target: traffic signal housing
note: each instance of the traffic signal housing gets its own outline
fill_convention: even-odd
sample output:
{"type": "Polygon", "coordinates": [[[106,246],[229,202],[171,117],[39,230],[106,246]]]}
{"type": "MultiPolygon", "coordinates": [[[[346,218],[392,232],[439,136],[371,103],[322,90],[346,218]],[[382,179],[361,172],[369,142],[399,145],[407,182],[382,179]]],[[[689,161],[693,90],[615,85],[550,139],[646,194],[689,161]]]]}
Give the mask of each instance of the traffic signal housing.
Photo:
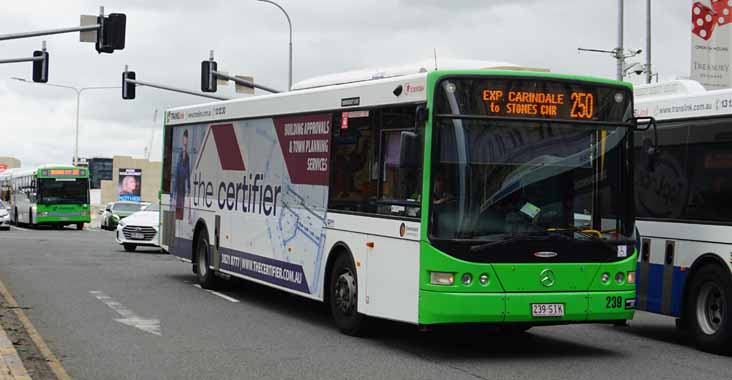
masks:
{"type": "Polygon", "coordinates": [[[33,52],[33,57],[42,57],[42,60],[34,60],[33,63],[32,78],[33,82],[42,83],[48,83],[49,54],[46,50],[37,50],[33,52]]]}
{"type": "Polygon", "coordinates": [[[217,70],[217,62],[212,60],[204,60],[201,64],[201,92],[217,92],[217,80],[213,72],[217,70]]]}
{"type": "Polygon", "coordinates": [[[122,99],[128,100],[135,99],[135,95],[136,85],[133,83],[127,81],[126,79],[132,79],[132,80],[136,79],[136,73],[133,71],[124,71],[122,74],[122,99]]]}
{"type": "Polygon", "coordinates": [[[113,13],[106,17],[101,16],[97,17],[97,23],[101,26],[97,33],[97,41],[95,47],[99,53],[112,53],[116,50],[122,50],[125,46],[126,22],[126,15],[121,13],[113,13]]]}

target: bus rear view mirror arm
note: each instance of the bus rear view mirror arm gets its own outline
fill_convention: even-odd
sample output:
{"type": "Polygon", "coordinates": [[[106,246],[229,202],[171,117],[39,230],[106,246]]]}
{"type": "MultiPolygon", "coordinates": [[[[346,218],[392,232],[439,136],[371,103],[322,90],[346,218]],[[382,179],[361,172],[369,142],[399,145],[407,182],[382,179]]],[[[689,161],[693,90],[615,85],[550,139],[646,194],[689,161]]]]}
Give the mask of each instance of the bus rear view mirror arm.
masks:
{"type": "Polygon", "coordinates": [[[646,131],[650,128],[653,133],[653,139],[645,151],[648,165],[648,169],[650,172],[654,172],[657,158],[659,154],[658,145],[658,137],[657,126],[655,118],[648,116],[644,117],[637,117],[633,118],[634,131],[646,131]]]}

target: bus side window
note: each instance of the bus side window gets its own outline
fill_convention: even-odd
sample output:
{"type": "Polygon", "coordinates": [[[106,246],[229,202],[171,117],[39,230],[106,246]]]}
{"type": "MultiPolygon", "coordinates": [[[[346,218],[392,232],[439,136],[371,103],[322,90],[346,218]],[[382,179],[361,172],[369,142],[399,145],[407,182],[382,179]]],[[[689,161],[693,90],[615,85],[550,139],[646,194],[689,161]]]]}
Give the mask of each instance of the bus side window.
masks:
{"type": "Polygon", "coordinates": [[[339,210],[362,213],[375,213],[376,190],[375,155],[377,149],[376,138],[378,134],[374,126],[374,112],[369,110],[361,111],[346,111],[335,114],[333,123],[332,156],[329,196],[329,209],[339,210]]]}
{"type": "MultiPolygon", "coordinates": [[[[380,152],[379,213],[389,215],[412,217],[420,217],[420,209],[422,169],[422,161],[421,156],[411,162],[400,162],[402,133],[414,133],[414,106],[384,110],[380,140],[380,152]]],[[[423,129],[418,129],[419,148],[417,152],[421,155],[423,143],[423,129]]]]}

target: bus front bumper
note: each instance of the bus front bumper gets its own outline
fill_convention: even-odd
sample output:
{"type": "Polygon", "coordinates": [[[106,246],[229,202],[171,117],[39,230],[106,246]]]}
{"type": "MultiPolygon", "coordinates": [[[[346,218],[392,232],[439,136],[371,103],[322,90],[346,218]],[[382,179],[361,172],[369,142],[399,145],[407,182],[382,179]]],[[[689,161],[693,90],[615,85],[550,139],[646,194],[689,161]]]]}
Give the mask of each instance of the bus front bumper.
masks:
{"type": "Polygon", "coordinates": [[[447,323],[504,323],[555,324],[629,320],[633,318],[635,302],[635,291],[554,292],[540,293],[460,293],[420,290],[419,315],[419,323],[425,325],[447,323]],[[563,304],[564,316],[558,317],[532,317],[532,304],[563,304]]]}

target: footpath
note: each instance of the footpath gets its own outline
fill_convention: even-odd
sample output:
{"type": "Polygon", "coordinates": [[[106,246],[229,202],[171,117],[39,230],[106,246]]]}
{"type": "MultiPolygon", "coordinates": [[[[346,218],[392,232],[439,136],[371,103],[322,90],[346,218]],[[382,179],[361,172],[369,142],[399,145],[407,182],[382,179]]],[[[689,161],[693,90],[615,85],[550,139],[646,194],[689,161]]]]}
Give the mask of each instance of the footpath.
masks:
{"type": "Polygon", "coordinates": [[[0,325],[0,380],[32,380],[25,368],[13,344],[4,330],[0,325]]]}

